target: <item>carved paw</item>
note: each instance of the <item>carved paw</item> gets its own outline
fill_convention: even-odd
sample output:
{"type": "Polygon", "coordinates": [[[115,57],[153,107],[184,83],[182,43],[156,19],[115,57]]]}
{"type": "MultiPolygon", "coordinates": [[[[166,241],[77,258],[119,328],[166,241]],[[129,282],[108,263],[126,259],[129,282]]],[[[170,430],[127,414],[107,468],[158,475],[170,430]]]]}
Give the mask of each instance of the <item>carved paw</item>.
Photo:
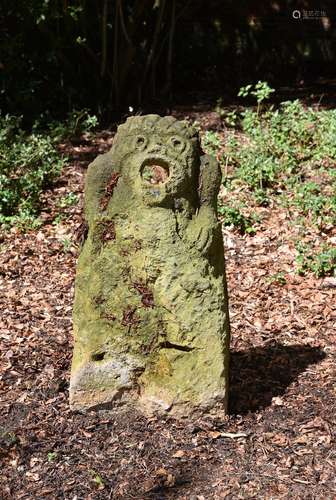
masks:
{"type": "Polygon", "coordinates": [[[187,236],[188,242],[190,246],[195,248],[201,253],[205,253],[209,247],[211,243],[211,235],[209,230],[203,227],[193,226],[189,226],[187,230],[187,236]]]}

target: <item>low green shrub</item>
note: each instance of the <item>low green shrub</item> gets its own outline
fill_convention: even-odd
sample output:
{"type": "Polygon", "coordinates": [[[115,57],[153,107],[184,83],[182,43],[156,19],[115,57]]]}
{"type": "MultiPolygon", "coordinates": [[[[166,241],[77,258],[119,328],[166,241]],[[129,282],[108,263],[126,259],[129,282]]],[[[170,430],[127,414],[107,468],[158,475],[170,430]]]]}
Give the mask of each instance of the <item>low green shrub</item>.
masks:
{"type": "Polygon", "coordinates": [[[296,247],[298,253],[296,259],[299,274],[303,274],[307,271],[311,271],[318,277],[335,274],[336,270],[336,248],[325,244],[316,250],[309,245],[305,245],[298,243],[296,247]]]}
{"type": "Polygon", "coordinates": [[[72,192],[70,192],[58,200],[58,203],[57,203],[60,208],[65,208],[70,207],[77,204],[79,200],[79,196],[76,194],[72,192]]]}
{"type": "Polygon", "coordinates": [[[280,271],[276,273],[267,277],[266,280],[269,284],[273,284],[275,283],[279,285],[284,285],[288,282],[286,280],[285,273],[282,271],[280,271]]]}
{"type": "Polygon", "coordinates": [[[72,140],[79,137],[85,133],[89,133],[96,129],[98,125],[98,119],[96,115],[91,115],[87,109],[83,109],[81,110],[74,110],[68,114],[66,120],[62,122],[50,122],[47,127],[51,136],[54,140],[59,141],[67,139],[72,140]]]}
{"type": "Polygon", "coordinates": [[[23,131],[21,127],[21,117],[6,116],[0,118],[0,223],[17,223],[20,219],[30,221],[38,212],[40,204],[40,196],[43,190],[59,175],[64,163],[56,147],[54,142],[50,136],[35,133],[29,134],[23,131]]]}
{"type": "Polygon", "coordinates": [[[221,110],[221,102],[217,102],[216,110],[225,125],[231,127],[226,133],[223,141],[214,131],[205,135],[204,144],[209,152],[221,159],[222,166],[225,171],[224,183],[226,190],[227,207],[218,209],[224,225],[232,225],[242,232],[253,232],[256,228],[247,209],[242,212],[238,203],[248,201],[247,206],[260,205],[285,206],[296,232],[311,235],[311,243],[305,246],[298,243],[297,269],[302,275],[309,270],[319,276],[335,273],[336,248],[325,245],[317,248],[313,245],[314,233],[327,234],[336,223],[336,110],[305,106],[298,100],[282,102],[277,106],[267,106],[265,102],[274,91],[266,82],[259,82],[254,85],[248,85],[240,89],[239,96],[256,99],[256,106],[247,108],[242,112],[221,110]]]}
{"type": "Polygon", "coordinates": [[[232,226],[239,230],[242,233],[255,234],[256,230],[256,223],[260,222],[257,215],[253,213],[248,216],[244,215],[240,206],[236,206],[220,205],[218,208],[218,212],[220,216],[222,224],[225,226],[232,226]]]}
{"type": "Polygon", "coordinates": [[[336,222],[336,185],[331,185],[333,193],[328,193],[323,190],[322,186],[315,182],[308,181],[297,185],[294,192],[293,204],[307,217],[311,219],[313,223],[320,227],[327,225],[334,225],[336,222]]]}
{"type": "Polygon", "coordinates": [[[264,110],[260,106],[273,90],[264,82],[259,82],[254,86],[250,85],[242,88],[239,95],[244,96],[252,95],[256,97],[258,105],[257,109],[247,109],[240,114],[240,127],[244,136],[243,141],[240,134],[231,134],[226,141],[224,160],[235,167],[235,175],[245,181],[252,191],[257,192],[268,189],[275,190],[286,185],[290,186],[299,182],[304,167],[308,165],[316,167],[329,162],[336,160],[336,110],[317,110],[310,107],[306,107],[298,100],[282,102],[276,110],[273,105],[264,110]]]}

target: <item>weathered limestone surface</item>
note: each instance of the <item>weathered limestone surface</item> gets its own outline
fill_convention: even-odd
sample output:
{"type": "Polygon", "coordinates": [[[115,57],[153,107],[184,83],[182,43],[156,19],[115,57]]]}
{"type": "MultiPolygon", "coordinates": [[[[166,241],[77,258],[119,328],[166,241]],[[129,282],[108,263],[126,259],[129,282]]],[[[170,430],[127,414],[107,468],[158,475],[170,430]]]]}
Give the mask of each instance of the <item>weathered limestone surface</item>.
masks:
{"type": "Polygon", "coordinates": [[[72,409],[109,408],[126,403],[138,405],[146,413],[169,411],[174,414],[188,414],[195,410],[206,410],[220,404],[226,406],[227,392],[229,328],[222,234],[216,215],[217,196],[221,177],[218,165],[213,158],[201,154],[198,135],[194,130],[173,118],[149,115],[130,118],[119,128],[111,151],[97,158],[88,169],[85,191],[85,216],[90,229],[78,262],[75,288],[74,329],[75,341],[70,388],[70,401],[72,409]]]}

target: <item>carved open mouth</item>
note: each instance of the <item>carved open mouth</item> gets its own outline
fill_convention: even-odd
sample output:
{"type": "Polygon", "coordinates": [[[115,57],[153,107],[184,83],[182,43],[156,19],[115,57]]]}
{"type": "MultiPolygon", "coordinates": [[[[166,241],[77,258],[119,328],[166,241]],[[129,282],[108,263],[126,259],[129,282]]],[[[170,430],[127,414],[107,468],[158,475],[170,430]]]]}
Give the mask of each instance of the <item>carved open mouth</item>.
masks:
{"type": "Polygon", "coordinates": [[[157,159],[150,159],[145,161],[142,165],[141,170],[141,176],[145,183],[152,185],[157,185],[164,184],[168,180],[169,176],[169,166],[165,161],[157,159]]]}

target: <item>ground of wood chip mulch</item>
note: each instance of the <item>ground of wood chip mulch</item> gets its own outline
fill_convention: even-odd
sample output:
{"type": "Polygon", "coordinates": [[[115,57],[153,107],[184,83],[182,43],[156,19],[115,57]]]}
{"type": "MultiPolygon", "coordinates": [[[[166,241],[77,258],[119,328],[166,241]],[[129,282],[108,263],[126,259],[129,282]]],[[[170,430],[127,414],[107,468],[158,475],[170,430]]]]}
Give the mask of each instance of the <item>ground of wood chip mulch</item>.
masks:
{"type": "Polygon", "coordinates": [[[229,416],[185,421],[148,419],[137,413],[92,413],[84,416],[70,411],[68,400],[69,372],[72,349],[71,321],[74,276],[78,245],[69,243],[81,224],[81,202],[73,207],[59,208],[59,200],[70,191],[82,196],[83,180],[88,163],[99,153],[109,149],[113,135],[101,133],[93,140],[70,146],[64,145],[72,159],[54,188],[45,194],[42,228],[22,234],[14,230],[2,236],[0,279],[1,326],[0,417],[0,498],[7,499],[178,499],[263,498],[336,499],[335,393],[336,313],[335,280],[298,276],[294,271],[295,250],[290,235],[290,224],[285,211],[265,207],[263,223],[255,236],[242,236],[231,230],[224,230],[232,331],[230,410],[229,416]],[[284,272],[285,285],[269,278],[279,271],[284,272]],[[58,213],[63,213],[63,220],[53,223],[58,213]]]}

